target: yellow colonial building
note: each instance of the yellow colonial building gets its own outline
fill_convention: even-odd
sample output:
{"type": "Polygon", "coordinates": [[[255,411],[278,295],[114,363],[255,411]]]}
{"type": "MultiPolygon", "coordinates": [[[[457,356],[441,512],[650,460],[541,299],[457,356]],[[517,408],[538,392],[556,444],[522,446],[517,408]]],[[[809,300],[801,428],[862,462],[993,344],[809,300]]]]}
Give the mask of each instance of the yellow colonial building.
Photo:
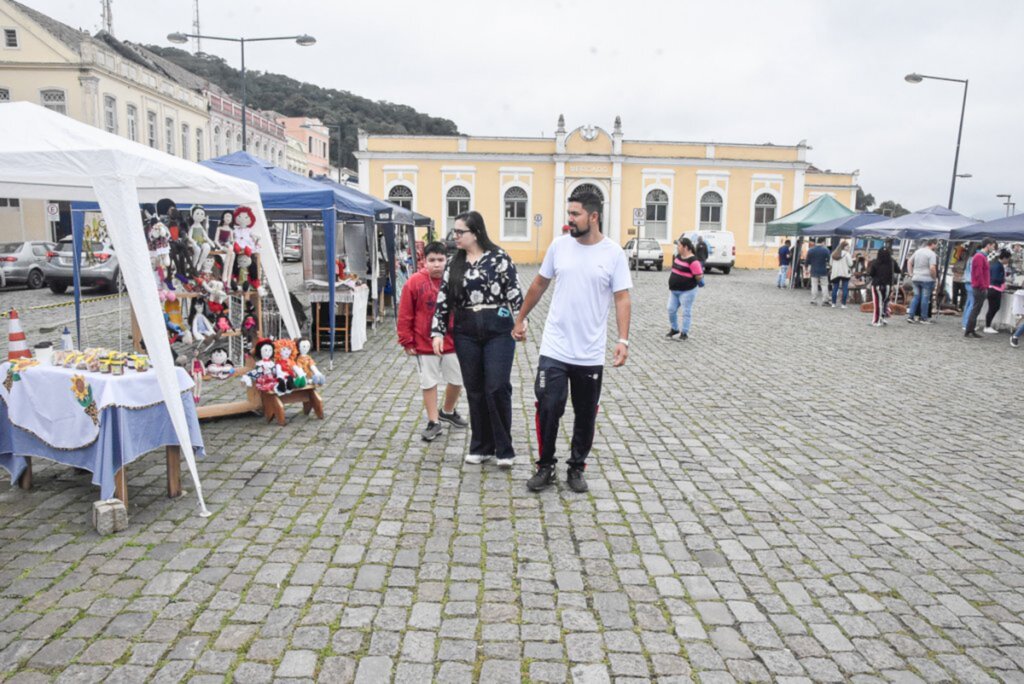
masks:
{"type": "Polygon", "coordinates": [[[363,190],[432,217],[446,233],[458,213],[474,208],[484,216],[490,235],[519,263],[537,263],[566,222],[566,200],[583,185],[595,190],[604,199],[603,232],[623,245],[634,235],[633,216],[637,210],[646,218],[640,236],[658,240],[668,255],[677,236],[697,229],[731,231],[735,237],[737,267],[746,268],[774,267],[775,238],[764,239],[764,224],[826,193],[853,209],[856,200],[857,174],[820,171],[806,160],[807,144],[786,145],[625,140],[618,116],[611,133],[590,124],[567,132],[561,116],[554,137],[520,138],[453,136],[371,135],[359,132],[358,177],[363,190]]]}

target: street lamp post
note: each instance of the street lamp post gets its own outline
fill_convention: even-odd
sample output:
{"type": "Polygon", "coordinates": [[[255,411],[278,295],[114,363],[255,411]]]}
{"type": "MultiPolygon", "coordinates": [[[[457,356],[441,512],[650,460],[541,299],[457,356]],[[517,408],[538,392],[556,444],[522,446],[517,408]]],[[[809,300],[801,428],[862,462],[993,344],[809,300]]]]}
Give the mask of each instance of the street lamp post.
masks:
{"type": "Polygon", "coordinates": [[[948,207],[952,211],[956,183],[958,162],[962,133],[968,87],[968,80],[925,75],[912,73],[905,76],[905,80],[909,83],[916,84],[920,83],[926,79],[962,83],[964,87],[962,105],[957,138],[953,169],[953,173],[949,198],[948,207]]]}
{"type": "Polygon", "coordinates": [[[1011,194],[997,194],[996,197],[1001,199],[1005,199],[1004,206],[1006,206],[1006,215],[1008,218],[1011,214],[1010,213],[1011,206],[1015,206],[1015,203],[1011,203],[1011,194]]]}
{"type": "Polygon", "coordinates": [[[185,44],[191,38],[222,41],[239,43],[241,50],[242,111],[242,151],[247,150],[247,103],[245,57],[245,43],[250,42],[260,42],[284,40],[294,40],[299,46],[313,46],[316,42],[316,38],[306,34],[291,36],[268,37],[254,38],[240,38],[213,36],[176,32],[167,35],[167,39],[171,42],[177,44],[185,44]]]}
{"type": "Polygon", "coordinates": [[[343,185],[342,178],[341,149],[341,130],[342,128],[340,124],[321,123],[319,126],[307,124],[303,124],[299,127],[312,130],[318,127],[322,127],[337,130],[337,146],[336,148],[337,158],[338,183],[343,185]]]}

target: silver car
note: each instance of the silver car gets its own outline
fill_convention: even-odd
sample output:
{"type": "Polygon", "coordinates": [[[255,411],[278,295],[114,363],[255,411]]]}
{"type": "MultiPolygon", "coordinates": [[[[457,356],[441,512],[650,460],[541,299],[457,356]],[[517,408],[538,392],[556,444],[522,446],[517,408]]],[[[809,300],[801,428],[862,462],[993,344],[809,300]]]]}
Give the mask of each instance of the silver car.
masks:
{"type": "MultiPolygon", "coordinates": [[[[112,293],[122,291],[124,287],[117,258],[110,246],[103,243],[84,241],[80,260],[80,278],[82,287],[99,286],[112,293]]],[[[44,270],[47,284],[53,293],[64,293],[73,284],[73,244],[71,236],[61,239],[55,251],[51,252],[44,270]]]]}
{"type": "Polygon", "coordinates": [[[25,285],[30,289],[37,289],[45,285],[45,275],[44,270],[48,253],[54,249],[55,244],[51,242],[36,241],[0,243],[0,286],[15,285],[25,285]]]}

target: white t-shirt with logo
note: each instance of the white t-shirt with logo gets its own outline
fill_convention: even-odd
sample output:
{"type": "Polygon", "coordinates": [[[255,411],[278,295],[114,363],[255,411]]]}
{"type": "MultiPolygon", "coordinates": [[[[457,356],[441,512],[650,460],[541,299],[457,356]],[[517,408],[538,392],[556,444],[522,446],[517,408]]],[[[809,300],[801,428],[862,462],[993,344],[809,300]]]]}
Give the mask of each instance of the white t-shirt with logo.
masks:
{"type": "Polygon", "coordinates": [[[568,364],[590,366],[603,365],[605,358],[608,316],[614,293],[633,288],[627,260],[623,249],[608,237],[593,245],[582,245],[569,235],[557,238],[548,249],[539,272],[543,278],[556,280],[554,293],[544,329],[540,354],[568,364]]]}

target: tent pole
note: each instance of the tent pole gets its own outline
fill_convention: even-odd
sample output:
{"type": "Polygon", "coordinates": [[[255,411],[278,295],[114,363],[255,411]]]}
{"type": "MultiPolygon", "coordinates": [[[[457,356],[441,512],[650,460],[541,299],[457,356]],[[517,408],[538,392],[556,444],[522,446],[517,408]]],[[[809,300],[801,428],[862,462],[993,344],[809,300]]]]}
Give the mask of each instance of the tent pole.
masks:
{"type": "Polygon", "coordinates": [[[329,358],[329,369],[333,371],[336,333],[336,292],[337,278],[336,263],[337,259],[336,240],[336,214],[334,208],[323,210],[323,221],[325,232],[325,244],[327,275],[329,302],[329,339],[330,343],[329,358]]]}
{"type": "Polygon", "coordinates": [[[72,268],[73,272],[73,286],[76,328],[76,343],[79,350],[84,348],[81,329],[81,260],[83,255],[84,227],[85,216],[83,211],[73,211],[71,213],[72,222],[73,254],[72,268]]]}

